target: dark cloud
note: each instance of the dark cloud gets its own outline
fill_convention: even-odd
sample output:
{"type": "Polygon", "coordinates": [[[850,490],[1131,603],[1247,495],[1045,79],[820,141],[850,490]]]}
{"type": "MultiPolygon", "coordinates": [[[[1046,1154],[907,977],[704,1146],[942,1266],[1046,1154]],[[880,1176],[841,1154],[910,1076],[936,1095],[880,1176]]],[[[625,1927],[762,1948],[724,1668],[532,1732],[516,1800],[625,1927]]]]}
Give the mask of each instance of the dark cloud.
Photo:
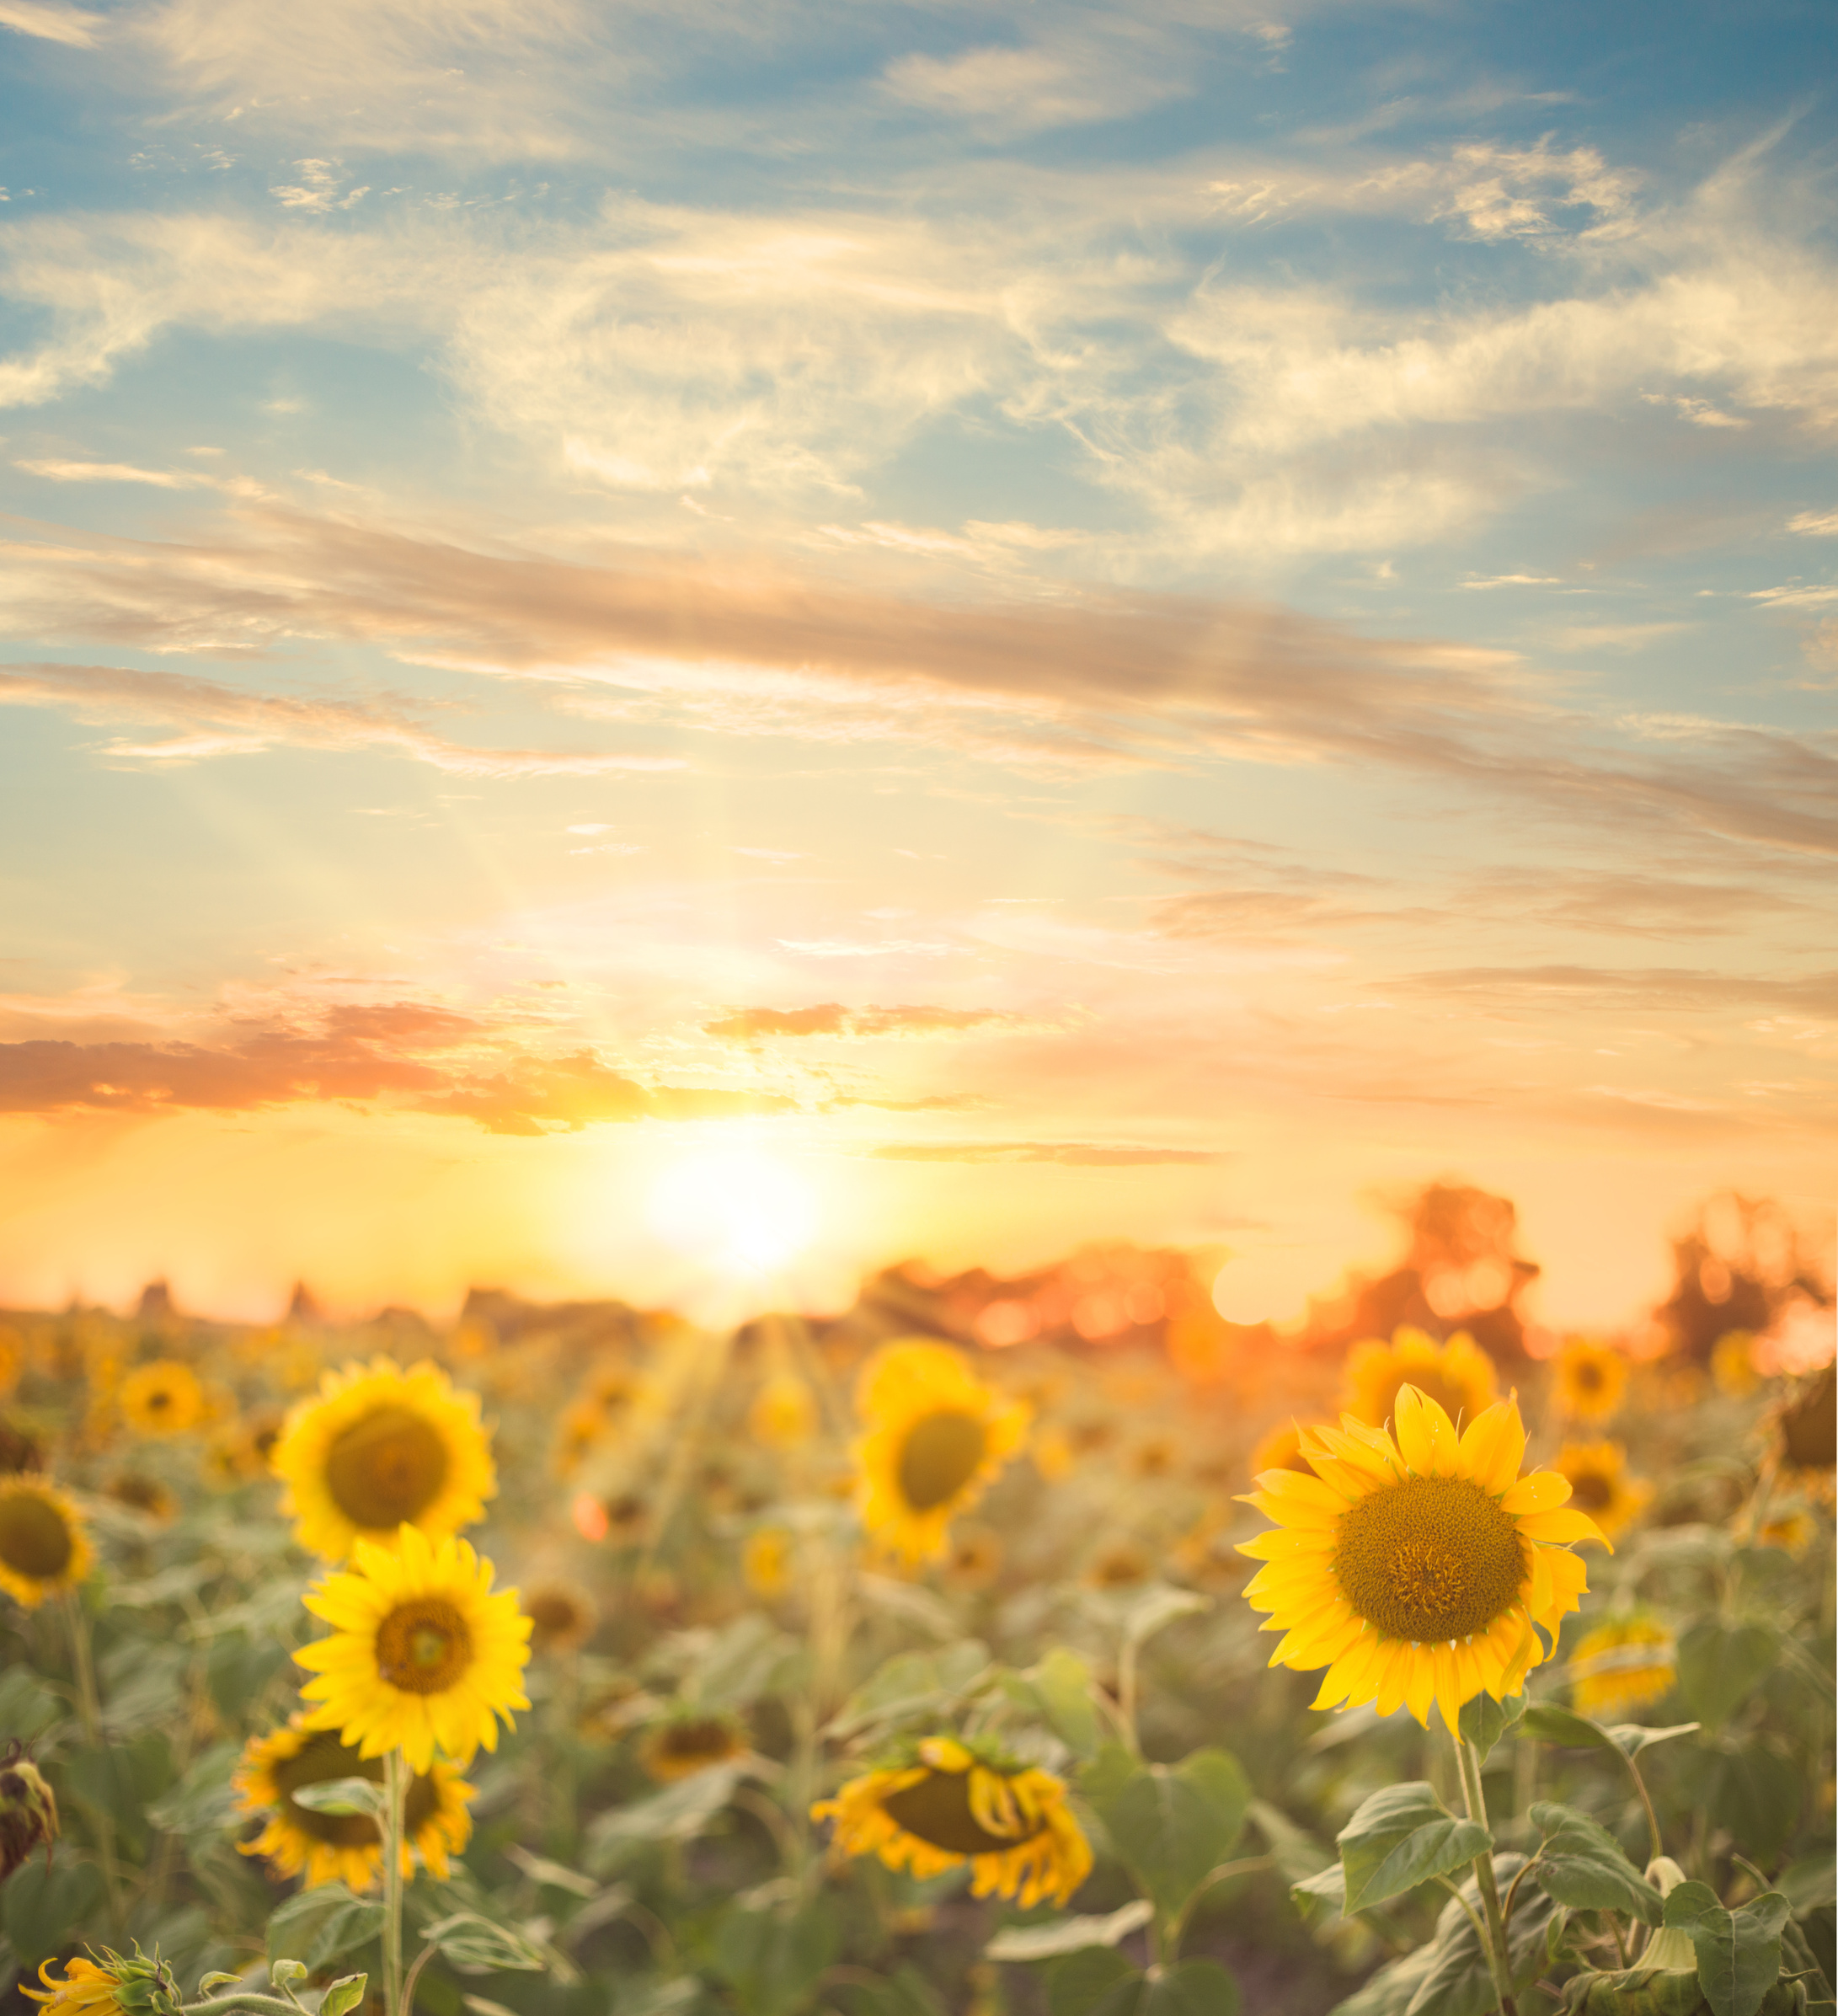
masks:
{"type": "Polygon", "coordinates": [[[45,1114],[82,1110],[154,1115],[186,1110],[243,1112],[315,1102],[371,1103],[387,1100],[414,1111],[470,1119],[492,1132],[528,1135],[647,1119],[697,1120],[784,1110],[792,1100],[721,1088],[649,1086],[606,1067],[590,1049],[549,1060],[505,1051],[485,1024],[450,1011],[410,1003],[334,1008],[312,1029],[269,1027],[216,1046],[143,1041],[78,1042],[40,1039],[0,1045],[0,1111],[45,1114]],[[468,1060],[445,1055],[462,1045],[485,1053],[468,1060]]]}
{"type": "Polygon", "coordinates": [[[1209,1163],[1222,1159],[1218,1152],[1184,1149],[1069,1142],[975,1142],[954,1143],[893,1143],[877,1147],[869,1152],[878,1158],[912,1161],[978,1163],[1055,1163],[1066,1166],[1097,1168],[1209,1163]]]}
{"type": "Polygon", "coordinates": [[[792,1010],[754,1008],[737,1008],[722,1018],[703,1024],[703,1034],[725,1040],[751,1041],[775,1037],[879,1037],[944,1035],[993,1025],[1013,1024],[1023,1019],[997,1010],[959,1010],[931,1005],[852,1008],[832,1003],[792,1010]]]}

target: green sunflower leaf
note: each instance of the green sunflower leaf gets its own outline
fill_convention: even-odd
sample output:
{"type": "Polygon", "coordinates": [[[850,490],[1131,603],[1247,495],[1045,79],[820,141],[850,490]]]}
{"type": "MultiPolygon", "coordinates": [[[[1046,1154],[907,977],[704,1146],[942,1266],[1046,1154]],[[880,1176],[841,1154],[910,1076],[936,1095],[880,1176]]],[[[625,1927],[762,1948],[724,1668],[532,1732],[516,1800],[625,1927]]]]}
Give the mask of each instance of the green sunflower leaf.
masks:
{"type": "Polygon", "coordinates": [[[276,1908],[268,1923],[268,1950],[271,1970],[276,1962],[291,1960],[302,1963],[312,1972],[319,1970],[377,1935],[383,1923],[384,1908],[380,1901],[358,1898],[342,1882],[332,1882],[299,1892],[276,1908]]]}
{"type": "Polygon", "coordinates": [[[1707,1726],[1715,1729],[1728,1719],[1773,1670],[1779,1656],[1779,1634],[1771,1626],[1754,1623],[1731,1627],[1709,1619],[1693,1625],[1679,1639],[1677,1655],[1678,1686],[1690,1709],[1707,1726]]]}
{"type": "Polygon", "coordinates": [[[1572,1807],[1550,1802],[1536,1802],[1530,1807],[1530,1816],[1543,1839],[1533,1874],[1541,1886],[1556,1901],[1577,1909],[1608,1909],[1633,1917],[1650,1926],[1660,1925],[1664,1907],[1660,1894],[1639,1874],[1613,1837],[1595,1821],[1572,1807]]]}
{"type": "Polygon", "coordinates": [[[1104,1823],[1117,1852],[1159,1908],[1174,1917],[1183,1912],[1215,1868],[1227,1858],[1242,1829],[1251,1801],[1251,1787],[1237,1760],[1221,1749],[1198,1750],[1176,1767],[1141,1765],[1108,1750],[1081,1785],[1104,1823]]]}
{"type": "Polygon", "coordinates": [[[1462,1705],[1458,1719],[1461,1736],[1474,1746],[1483,1763],[1500,1740],[1516,1728],[1526,1708],[1523,1692],[1498,1702],[1483,1691],[1462,1705]]]}
{"type": "Polygon", "coordinates": [[[1467,1864],[1491,1847],[1491,1836],[1483,1826],[1452,1816],[1428,1783],[1413,1783],[1385,1788],[1365,1800],[1338,1837],[1345,1880],[1345,1910],[1349,1916],[1467,1864]]]}
{"type": "Polygon", "coordinates": [[[368,1981],[366,1974],[359,1973],[342,1977],[330,1984],[326,1990],[319,2008],[318,2016],[347,2016],[362,2003],[367,1992],[368,1981]]]}
{"type": "Polygon", "coordinates": [[[1781,1972],[1782,1932],[1792,1911],[1788,1899],[1777,1891],[1766,1891],[1734,1912],[1723,1907],[1708,1885],[1691,1880],[1676,1886],[1664,1900],[1664,1926],[1686,1932],[1696,1955],[1699,1981],[1714,2016],[1754,2016],[1781,1972]]]}
{"type": "Polygon", "coordinates": [[[361,1815],[380,1818],[386,1810],[387,1795],[382,1784],[366,1778],[350,1777],[312,1783],[297,1787],[291,1794],[294,1803],[314,1812],[338,1817],[361,1815]]]}

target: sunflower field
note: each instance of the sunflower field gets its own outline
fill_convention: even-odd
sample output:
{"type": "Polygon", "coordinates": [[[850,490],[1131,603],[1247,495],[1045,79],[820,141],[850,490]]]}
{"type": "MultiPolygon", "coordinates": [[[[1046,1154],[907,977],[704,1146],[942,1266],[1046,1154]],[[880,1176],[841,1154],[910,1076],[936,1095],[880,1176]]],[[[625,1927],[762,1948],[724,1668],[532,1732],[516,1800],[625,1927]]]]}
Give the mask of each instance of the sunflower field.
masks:
{"type": "Polygon", "coordinates": [[[1104,1340],[1013,1321],[991,1289],[972,1322],[949,1298],[886,1281],[839,1320],[759,1319],[726,1336],[611,1303],[544,1307],[481,1297],[445,1332],[398,1313],[355,1328],[298,1316],[268,1329],[77,1310],[0,1324],[0,1978],[17,2009],[208,2016],[1833,2016],[1834,1372],[1781,1371],[1747,1332],[1643,1358],[1583,1337],[1536,1359],[1476,1328],[1394,1326],[1322,1350],[1287,1347],[1162,1291],[1104,1340]]]}

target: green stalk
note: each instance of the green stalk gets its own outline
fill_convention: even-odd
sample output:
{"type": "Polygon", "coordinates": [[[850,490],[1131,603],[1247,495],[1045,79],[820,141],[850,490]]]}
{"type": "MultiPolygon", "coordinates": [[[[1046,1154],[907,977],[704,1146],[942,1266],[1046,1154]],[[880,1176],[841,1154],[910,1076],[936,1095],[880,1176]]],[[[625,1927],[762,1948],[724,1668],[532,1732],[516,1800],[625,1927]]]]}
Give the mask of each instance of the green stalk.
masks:
{"type": "MultiPolygon", "coordinates": [[[[1501,2016],[1518,2016],[1512,1992],[1506,1926],[1493,1865],[1491,1842],[1474,1860],[1474,1869],[1486,1918],[1488,1959],[1501,2016]]],[[[1451,1731],[1469,1819],[1484,1828],[1488,1823],[1478,1754],[1473,1746],[1451,1731]]]]}
{"type": "Polygon", "coordinates": [[[400,1748],[387,1752],[385,1758],[384,1811],[381,1817],[384,1885],[384,1919],[382,1929],[384,2016],[406,2016],[403,2001],[403,1914],[404,1886],[400,1866],[405,1828],[405,1805],[411,1775],[400,1748]]]}
{"type": "MultiPolygon", "coordinates": [[[[72,1646],[72,1660],[77,1686],[79,1712],[87,1745],[96,1750],[103,1748],[99,1696],[95,1677],[89,1622],[77,1590],[67,1589],[62,1598],[72,1646]]],[[[126,1918],[112,1816],[101,1806],[92,1809],[97,1830],[97,1843],[108,1899],[112,1933],[117,1939],[125,1936],[126,1918]]]]}

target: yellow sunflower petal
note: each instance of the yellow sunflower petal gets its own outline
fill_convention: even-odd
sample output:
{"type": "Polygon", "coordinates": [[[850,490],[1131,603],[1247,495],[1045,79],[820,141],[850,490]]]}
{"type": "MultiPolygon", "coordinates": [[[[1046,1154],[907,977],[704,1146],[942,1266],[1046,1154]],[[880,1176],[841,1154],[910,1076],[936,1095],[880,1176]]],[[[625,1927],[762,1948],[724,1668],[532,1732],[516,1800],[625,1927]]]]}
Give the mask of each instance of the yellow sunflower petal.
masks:
{"type": "Polygon", "coordinates": [[[1515,1398],[1493,1403],[1474,1419],[1461,1436],[1460,1474],[1466,1475],[1493,1495],[1500,1496],[1516,1481],[1527,1440],[1515,1398]]]}
{"type": "Polygon", "coordinates": [[[1614,1552],[1611,1543],[1594,1520],[1587,1515],[1567,1506],[1520,1517],[1519,1529],[1532,1540],[1560,1544],[1587,1540],[1595,1542],[1614,1552]]]}
{"type": "Polygon", "coordinates": [[[1516,1481],[1505,1493],[1500,1500],[1504,1510],[1513,1515],[1533,1513],[1565,1504],[1573,1494],[1568,1480],[1556,1471],[1537,1471],[1516,1481]]]}

